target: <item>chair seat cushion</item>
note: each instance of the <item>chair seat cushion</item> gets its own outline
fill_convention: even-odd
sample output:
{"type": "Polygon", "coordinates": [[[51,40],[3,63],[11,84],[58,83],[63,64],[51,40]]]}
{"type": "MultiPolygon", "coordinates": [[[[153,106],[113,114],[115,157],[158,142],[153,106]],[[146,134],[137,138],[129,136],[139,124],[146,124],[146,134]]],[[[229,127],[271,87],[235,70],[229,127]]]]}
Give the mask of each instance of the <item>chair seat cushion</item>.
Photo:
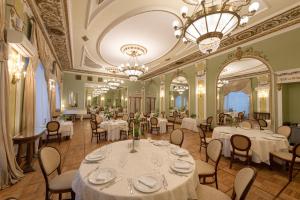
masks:
{"type": "MultiPolygon", "coordinates": [[[[242,155],[246,156],[246,151],[235,150],[235,155],[241,155],[244,156],[242,155]]],[[[249,149],[249,154],[247,155],[251,156],[252,155],[252,151],[250,150],[249,149]]],[[[232,151],[232,150],[231,149],[231,151],[232,151]]]]}
{"type": "Polygon", "coordinates": [[[97,131],[98,132],[105,132],[106,130],[102,128],[98,128],[97,131]]]}
{"type": "MultiPolygon", "coordinates": [[[[293,154],[288,152],[283,152],[280,151],[276,152],[271,152],[272,155],[279,158],[283,160],[290,161],[292,161],[293,154]]],[[[299,162],[300,164],[300,158],[298,157],[297,156],[295,161],[298,163],[299,162]]]]}
{"type": "Polygon", "coordinates": [[[72,187],[72,182],[77,172],[77,170],[72,170],[65,172],[59,175],[54,177],[54,178],[49,181],[49,189],[52,190],[64,190],[71,189],[72,187]]]}
{"type": "Polygon", "coordinates": [[[212,165],[206,162],[200,160],[196,160],[196,164],[197,170],[198,175],[213,175],[215,172],[215,167],[212,165]]]}
{"type": "Polygon", "coordinates": [[[231,198],[229,196],[213,187],[201,184],[197,189],[197,192],[198,200],[231,200],[231,198]]]}

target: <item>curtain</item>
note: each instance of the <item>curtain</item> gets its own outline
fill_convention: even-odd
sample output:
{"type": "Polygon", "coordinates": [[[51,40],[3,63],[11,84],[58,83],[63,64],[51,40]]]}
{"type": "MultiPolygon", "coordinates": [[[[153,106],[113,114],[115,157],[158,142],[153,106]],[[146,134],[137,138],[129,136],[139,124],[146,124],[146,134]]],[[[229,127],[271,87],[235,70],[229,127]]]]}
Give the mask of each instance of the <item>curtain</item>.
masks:
{"type": "Polygon", "coordinates": [[[55,93],[56,97],[56,100],[55,98],[56,103],[54,104],[56,104],[55,108],[57,109],[55,110],[61,110],[61,97],[60,86],[56,81],[56,95],[55,93]]]}
{"type": "Polygon", "coordinates": [[[20,168],[17,163],[15,158],[15,154],[9,128],[9,77],[7,62],[8,55],[7,54],[7,46],[4,40],[5,16],[5,0],[0,0],[0,189],[4,188],[11,184],[15,183],[24,176],[20,168]]]}
{"type": "MultiPolygon", "coordinates": [[[[22,120],[22,132],[24,136],[33,136],[35,132],[34,130],[35,128],[35,103],[36,105],[35,99],[36,93],[35,72],[38,65],[38,55],[35,55],[29,59],[29,63],[26,72],[25,84],[24,89],[23,113],[22,120]]],[[[35,47],[37,46],[36,41],[36,27],[34,22],[32,29],[32,43],[35,47]]]]}

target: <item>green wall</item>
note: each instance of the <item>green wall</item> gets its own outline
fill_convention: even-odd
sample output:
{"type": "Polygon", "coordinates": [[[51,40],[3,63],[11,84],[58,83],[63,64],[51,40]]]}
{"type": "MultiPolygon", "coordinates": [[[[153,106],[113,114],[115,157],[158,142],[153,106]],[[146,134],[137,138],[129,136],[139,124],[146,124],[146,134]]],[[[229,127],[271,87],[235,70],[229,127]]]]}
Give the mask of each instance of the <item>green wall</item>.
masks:
{"type": "Polygon", "coordinates": [[[283,84],[282,87],[282,94],[283,100],[282,98],[283,108],[283,122],[300,123],[300,107],[299,103],[300,97],[300,83],[290,83],[288,84],[283,84]]]}

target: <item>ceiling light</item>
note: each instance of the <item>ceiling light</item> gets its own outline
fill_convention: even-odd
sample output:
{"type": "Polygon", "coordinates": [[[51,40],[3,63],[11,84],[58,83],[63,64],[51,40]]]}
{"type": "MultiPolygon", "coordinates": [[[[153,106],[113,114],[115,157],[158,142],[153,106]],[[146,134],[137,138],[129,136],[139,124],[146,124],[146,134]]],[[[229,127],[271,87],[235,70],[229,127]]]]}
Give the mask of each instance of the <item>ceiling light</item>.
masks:
{"type": "Polygon", "coordinates": [[[112,89],[117,89],[120,85],[124,83],[124,81],[123,80],[113,79],[109,79],[105,80],[105,81],[111,90],[112,89]]]}
{"type": "Polygon", "coordinates": [[[121,47],[121,51],[125,54],[129,56],[129,60],[126,65],[126,67],[124,64],[120,66],[120,71],[126,73],[129,78],[130,81],[137,81],[139,76],[140,77],[143,74],[148,71],[148,67],[145,67],[145,65],[140,65],[138,61],[137,57],[143,55],[147,53],[147,49],[144,47],[139,45],[133,44],[129,44],[121,47]]]}
{"type": "Polygon", "coordinates": [[[196,43],[202,53],[208,54],[217,51],[223,38],[228,35],[233,31],[240,25],[245,25],[248,21],[250,16],[254,15],[259,8],[259,2],[253,2],[249,7],[249,13],[243,17],[240,13],[241,9],[246,6],[250,4],[251,0],[183,0],[186,3],[191,5],[195,7],[194,11],[191,16],[187,16],[188,10],[186,6],[182,7],[180,11],[184,19],[186,19],[185,23],[180,27],[178,23],[173,22],[173,26],[175,30],[174,35],[178,38],[182,37],[185,43],[189,42],[196,43]]]}

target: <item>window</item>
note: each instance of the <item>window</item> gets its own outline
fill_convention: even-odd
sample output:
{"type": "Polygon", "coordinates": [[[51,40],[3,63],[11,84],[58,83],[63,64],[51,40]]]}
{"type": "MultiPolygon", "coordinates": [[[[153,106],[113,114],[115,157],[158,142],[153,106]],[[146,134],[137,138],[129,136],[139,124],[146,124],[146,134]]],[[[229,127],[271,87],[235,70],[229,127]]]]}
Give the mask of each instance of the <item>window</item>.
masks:
{"type": "Polygon", "coordinates": [[[56,88],[55,86],[56,90],[56,110],[59,111],[61,110],[61,99],[60,88],[60,84],[59,86],[58,82],[56,82],[56,88]]]}
{"type": "Polygon", "coordinates": [[[245,112],[246,117],[249,113],[250,103],[250,99],[249,95],[248,95],[243,92],[237,91],[239,92],[231,92],[227,95],[225,96],[224,103],[224,110],[227,112],[245,112]]]}
{"type": "Polygon", "coordinates": [[[36,99],[35,128],[40,128],[45,126],[46,124],[50,119],[50,111],[48,98],[48,94],[47,87],[48,85],[45,78],[45,74],[43,65],[40,62],[37,68],[35,76],[36,84],[36,99]]]}

